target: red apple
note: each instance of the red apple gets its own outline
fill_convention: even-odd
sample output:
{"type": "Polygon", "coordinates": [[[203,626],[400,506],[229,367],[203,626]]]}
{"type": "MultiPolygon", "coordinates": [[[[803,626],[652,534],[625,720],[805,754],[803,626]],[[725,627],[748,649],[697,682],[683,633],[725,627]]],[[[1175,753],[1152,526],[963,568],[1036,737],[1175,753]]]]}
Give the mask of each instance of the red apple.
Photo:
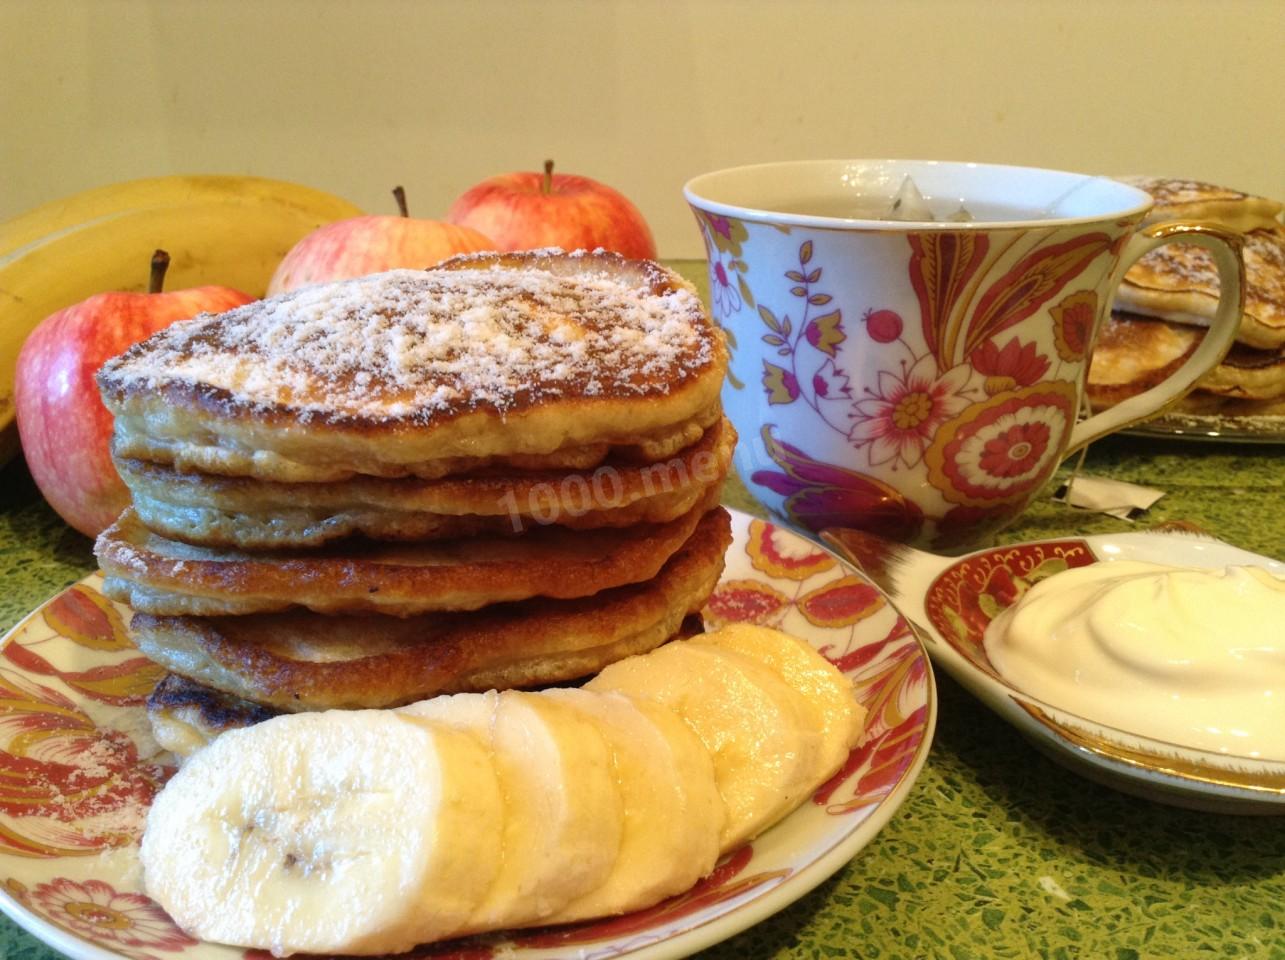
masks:
{"type": "Polygon", "coordinates": [[[41,492],[57,513],[76,529],[92,538],[111,523],[129,503],[129,494],[113,467],[108,450],[113,419],[102,403],[93,377],[103,362],[173,322],[204,312],[221,312],[252,301],[249,295],[227,287],[207,286],[168,292],[159,292],[168,257],[159,250],[153,259],[152,292],[146,293],[102,293],[53,314],[41,322],[26,339],[17,359],[15,390],[16,416],[25,460],[41,492]]]}
{"type": "Polygon", "coordinates": [[[616,190],[590,178],[553,172],[553,161],[546,161],[544,173],[520,172],[493,177],[469,189],[454,202],[446,217],[450,222],[478,230],[492,239],[499,250],[507,251],[559,247],[567,250],[604,248],[632,258],[656,258],[656,249],[650,228],[636,206],[616,190]]]}
{"type": "Polygon", "coordinates": [[[497,249],[489,238],[476,230],[444,222],[409,217],[402,188],[394,189],[401,215],[368,215],[329,223],[306,235],[290,250],[274,272],[267,289],[269,296],[313,283],[350,278],[397,268],[421,269],[432,266],[454,254],[497,249]]]}

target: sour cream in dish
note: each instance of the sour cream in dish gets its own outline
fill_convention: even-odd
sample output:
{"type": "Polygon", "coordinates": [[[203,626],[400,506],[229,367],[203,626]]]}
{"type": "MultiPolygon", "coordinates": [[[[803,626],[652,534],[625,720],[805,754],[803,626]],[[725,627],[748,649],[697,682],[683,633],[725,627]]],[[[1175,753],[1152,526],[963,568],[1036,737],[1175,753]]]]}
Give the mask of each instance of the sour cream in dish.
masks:
{"type": "Polygon", "coordinates": [[[986,653],[998,673],[1014,687],[1053,706],[1121,730],[1201,750],[1262,759],[1285,760],[1285,582],[1261,567],[1239,566],[1206,570],[1122,560],[1069,569],[1036,584],[991,623],[984,638],[986,653]]]}

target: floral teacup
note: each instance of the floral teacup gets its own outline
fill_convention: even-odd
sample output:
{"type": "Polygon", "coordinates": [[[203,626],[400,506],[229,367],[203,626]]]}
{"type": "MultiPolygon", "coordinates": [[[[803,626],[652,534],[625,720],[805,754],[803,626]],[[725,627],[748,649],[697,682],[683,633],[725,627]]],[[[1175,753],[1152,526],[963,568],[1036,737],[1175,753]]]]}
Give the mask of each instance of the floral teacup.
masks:
{"type": "Polygon", "coordinates": [[[713,311],[727,332],[733,355],[723,402],[741,437],[735,463],[748,488],[768,507],[805,529],[847,525],[928,549],[955,551],[982,544],[1025,509],[1067,454],[1103,435],[1144,420],[1180,397],[1225,354],[1239,326],[1243,272],[1238,237],[1204,225],[1168,223],[1137,230],[1152,202],[1146,193],[1114,180],[1057,171],[965,163],[877,160],[788,162],[735,168],[698,176],[684,187],[706,244],[713,311]],[[1190,358],[1160,385],[1079,423],[1084,379],[1096,333],[1126,267],[1149,250],[1172,241],[1208,247],[1220,272],[1222,298],[1210,331],[1190,358]],[[879,219],[896,197],[909,197],[922,221],[879,219]]]}

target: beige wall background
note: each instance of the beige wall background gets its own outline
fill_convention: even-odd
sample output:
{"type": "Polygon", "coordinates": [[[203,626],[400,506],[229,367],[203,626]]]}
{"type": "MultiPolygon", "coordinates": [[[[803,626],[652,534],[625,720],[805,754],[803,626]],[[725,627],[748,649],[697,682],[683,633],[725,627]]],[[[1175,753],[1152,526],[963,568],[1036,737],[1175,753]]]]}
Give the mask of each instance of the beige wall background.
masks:
{"type": "Polygon", "coordinates": [[[442,216],[455,196],[483,177],[556,160],[560,169],[596,177],[627,193],[649,217],[663,256],[700,256],[700,240],[680,195],[685,179],[709,169],[777,158],[884,156],[1009,162],[1105,173],[1145,172],[1198,178],[1285,198],[1284,0],[900,0],[773,0],[661,2],[617,0],[365,0],[0,0],[0,218],[91,185],[170,172],[248,173],[301,181],[345,196],[372,212],[393,212],[391,186],[405,184],[416,216],[442,216]]]}

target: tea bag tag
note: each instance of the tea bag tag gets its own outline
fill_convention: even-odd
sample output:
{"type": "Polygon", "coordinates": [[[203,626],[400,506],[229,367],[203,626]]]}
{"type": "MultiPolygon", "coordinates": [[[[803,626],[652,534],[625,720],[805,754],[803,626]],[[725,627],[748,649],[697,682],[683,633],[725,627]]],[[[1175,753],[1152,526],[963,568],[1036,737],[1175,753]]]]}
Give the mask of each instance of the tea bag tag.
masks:
{"type": "Polygon", "coordinates": [[[1108,478],[1076,474],[1056,490],[1054,498],[1074,507],[1096,511],[1130,522],[1140,516],[1164,495],[1165,491],[1108,478]]]}

